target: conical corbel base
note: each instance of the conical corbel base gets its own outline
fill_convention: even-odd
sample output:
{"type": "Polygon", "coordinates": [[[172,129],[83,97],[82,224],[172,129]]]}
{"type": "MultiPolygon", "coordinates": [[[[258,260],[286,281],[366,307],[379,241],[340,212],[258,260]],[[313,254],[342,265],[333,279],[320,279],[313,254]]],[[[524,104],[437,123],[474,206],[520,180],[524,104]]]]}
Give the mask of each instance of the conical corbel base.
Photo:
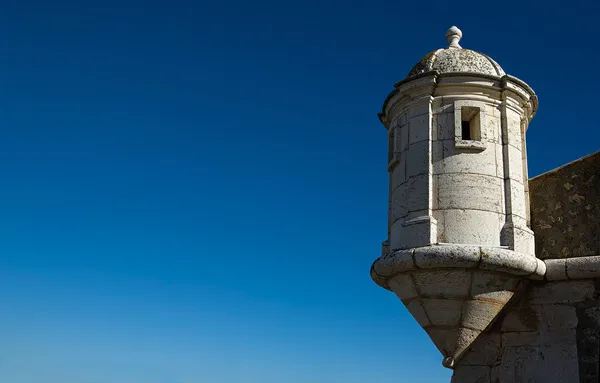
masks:
{"type": "Polygon", "coordinates": [[[457,269],[435,269],[417,271],[397,276],[388,282],[391,289],[403,302],[409,311],[426,331],[444,357],[444,366],[451,368],[469,348],[482,331],[488,328],[512,297],[521,278],[511,275],[479,270],[457,269]]]}
{"type": "Polygon", "coordinates": [[[480,334],[490,326],[524,281],[523,276],[535,277],[544,273],[543,263],[533,257],[500,248],[484,248],[462,245],[436,246],[396,251],[382,257],[374,263],[371,274],[376,282],[386,288],[391,290],[399,297],[416,320],[425,330],[444,358],[444,366],[451,368],[470,347],[480,334]]]}

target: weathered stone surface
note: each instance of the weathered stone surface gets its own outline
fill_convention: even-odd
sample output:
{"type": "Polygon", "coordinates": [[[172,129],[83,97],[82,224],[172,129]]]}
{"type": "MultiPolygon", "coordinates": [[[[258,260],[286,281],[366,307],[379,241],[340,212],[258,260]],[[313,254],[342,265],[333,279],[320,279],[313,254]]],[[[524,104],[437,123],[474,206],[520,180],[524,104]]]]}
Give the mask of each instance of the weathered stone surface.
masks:
{"type": "Polygon", "coordinates": [[[479,331],[463,328],[437,328],[433,327],[426,330],[428,334],[436,346],[443,356],[448,357],[448,356],[452,357],[456,360],[459,360],[462,355],[474,341],[480,333],[479,331]]]}
{"type": "Polygon", "coordinates": [[[517,275],[529,275],[535,272],[537,268],[537,260],[532,256],[517,253],[511,250],[494,247],[482,247],[482,259],[480,267],[481,269],[509,273],[517,275]]]}
{"type": "Polygon", "coordinates": [[[415,298],[419,295],[418,294],[414,285],[414,282],[410,274],[400,274],[392,278],[388,281],[388,285],[393,292],[397,295],[399,299],[404,300],[415,298]]]}
{"type": "Polygon", "coordinates": [[[407,152],[407,177],[413,177],[419,175],[428,174],[429,170],[430,158],[431,154],[430,145],[430,141],[422,141],[409,145],[407,152]]]}
{"type": "Polygon", "coordinates": [[[593,299],[595,294],[594,280],[579,280],[577,281],[570,281],[550,282],[546,284],[533,286],[527,291],[526,300],[526,304],[542,304],[575,303],[593,299]]]}
{"type": "Polygon", "coordinates": [[[451,382],[454,383],[490,383],[490,374],[491,370],[489,367],[481,366],[462,366],[455,369],[451,382]]]}
{"type": "Polygon", "coordinates": [[[576,330],[577,336],[578,361],[580,378],[580,383],[597,383],[600,379],[599,359],[600,355],[599,351],[600,347],[600,335],[597,329],[600,324],[600,306],[597,305],[592,307],[586,307],[584,306],[577,308],[578,325],[576,330]]]}
{"type": "Polygon", "coordinates": [[[393,249],[402,249],[415,248],[434,244],[437,240],[437,226],[435,221],[429,216],[422,216],[410,220],[406,219],[405,221],[393,224],[390,235],[390,242],[393,249]]]}
{"type": "Polygon", "coordinates": [[[457,268],[471,268],[477,266],[480,260],[480,249],[476,246],[454,245],[443,245],[441,246],[422,247],[416,249],[414,256],[417,267],[422,268],[446,268],[450,267],[457,268]]]}
{"type": "Polygon", "coordinates": [[[557,169],[534,178],[529,181],[529,187],[531,198],[531,224],[535,235],[537,254],[539,258],[562,258],[600,255],[600,151],[563,166],[557,169]]]}
{"type": "Polygon", "coordinates": [[[453,103],[449,103],[444,105],[445,112],[437,114],[435,119],[437,130],[437,134],[436,139],[440,142],[446,140],[454,142],[454,107],[453,103]]]}
{"type": "Polygon", "coordinates": [[[443,210],[444,218],[443,222],[444,226],[443,230],[445,242],[464,244],[476,244],[490,246],[500,246],[500,214],[493,212],[475,210],[453,209],[443,210]]]}
{"type": "Polygon", "coordinates": [[[575,307],[567,305],[543,305],[537,310],[541,311],[543,319],[541,328],[543,332],[545,330],[552,332],[553,331],[559,331],[567,329],[574,329],[577,327],[578,321],[575,307]]]}
{"type": "Polygon", "coordinates": [[[420,300],[413,300],[406,304],[407,308],[411,314],[419,324],[419,325],[423,327],[430,326],[431,324],[426,312],[424,309],[420,300]]]}
{"type": "Polygon", "coordinates": [[[392,190],[396,190],[399,186],[405,183],[407,179],[406,172],[406,151],[399,153],[399,164],[392,169],[391,176],[392,190]]]}
{"type": "Polygon", "coordinates": [[[496,364],[501,354],[501,337],[499,333],[483,332],[477,339],[469,350],[462,358],[459,362],[459,366],[492,366],[496,364]]]}
{"type": "Polygon", "coordinates": [[[505,115],[503,119],[502,141],[505,146],[510,145],[519,150],[521,149],[521,145],[523,138],[521,130],[521,116],[515,111],[510,108],[505,108],[505,115]]]}
{"type": "Polygon", "coordinates": [[[497,177],[496,170],[496,152],[492,143],[486,144],[486,150],[473,152],[469,152],[456,148],[456,144],[454,139],[435,142],[441,147],[443,162],[440,168],[436,169],[435,173],[440,174],[445,173],[449,174],[454,173],[466,173],[487,175],[497,177]]]}
{"type": "Polygon", "coordinates": [[[600,278],[600,255],[596,256],[590,257],[585,257],[571,258],[567,259],[565,265],[566,274],[569,279],[600,278]]]}
{"type": "Polygon", "coordinates": [[[422,303],[430,321],[435,326],[450,326],[455,327],[459,325],[461,314],[462,300],[438,299],[423,299],[422,303]]]}
{"type": "MultiPolygon", "coordinates": [[[[426,113],[416,116],[411,118],[408,125],[409,129],[408,136],[409,134],[409,146],[415,143],[429,140],[431,131],[431,118],[427,111],[426,113]]],[[[423,109],[429,111],[428,106],[423,109]]]]}
{"type": "Polygon", "coordinates": [[[437,175],[438,179],[438,207],[441,209],[470,209],[487,211],[499,213],[503,213],[503,206],[502,202],[503,194],[503,183],[501,179],[494,176],[486,176],[477,174],[459,173],[437,175]]]}
{"type": "Polygon", "coordinates": [[[489,301],[479,300],[465,301],[462,308],[461,325],[472,329],[483,330],[487,328],[489,324],[493,321],[504,306],[504,304],[489,301]]]}
{"type": "Polygon", "coordinates": [[[408,249],[406,250],[392,250],[386,257],[381,257],[374,262],[373,267],[373,271],[378,275],[384,277],[388,277],[403,272],[409,271],[415,269],[413,258],[414,249],[408,249]]]}
{"type": "Polygon", "coordinates": [[[430,184],[428,175],[426,174],[409,178],[392,192],[392,215],[394,221],[407,215],[409,211],[413,211],[427,209],[429,208],[429,193],[428,189],[430,184]]]}
{"type": "Polygon", "coordinates": [[[492,368],[491,378],[493,383],[508,382],[521,382],[525,383],[550,382],[563,383],[571,382],[575,383],[579,381],[578,376],[576,350],[572,344],[566,345],[556,345],[551,347],[541,346],[504,347],[502,358],[502,363],[496,367],[492,368]]]}
{"type": "Polygon", "coordinates": [[[496,76],[502,76],[505,74],[501,67],[494,61],[488,57],[472,50],[447,48],[449,49],[439,49],[428,54],[418,63],[414,66],[408,74],[406,79],[435,70],[440,73],[459,72],[466,72],[477,73],[496,76]]]}
{"type": "Polygon", "coordinates": [[[507,209],[506,214],[511,215],[511,219],[513,219],[513,223],[523,227],[525,226],[525,224],[518,224],[518,222],[514,220],[514,216],[522,218],[524,223],[526,222],[527,215],[525,199],[525,189],[522,183],[522,179],[514,179],[513,178],[505,180],[505,188],[510,190],[510,198],[507,202],[507,209]]]}
{"type": "Polygon", "coordinates": [[[469,289],[471,281],[471,273],[461,269],[435,269],[433,270],[426,270],[416,271],[413,275],[422,297],[439,298],[466,298],[469,294],[469,289]]]}
{"type": "Polygon", "coordinates": [[[564,280],[568,279],[566,272],[566,259],[545,259],[546,269],[546,279],[549,281],[553,281],[564,280]]]}
{"type": "MultiPolygon", "coordinates": [[[[504,145],[503,159],[505,170],[505,175],[508,175],[510,178],[520,182],[522,185],[524,182],[523,166],[524,167],[523,161],[523,157],[520,149],[515,147],[511,145],[504,145]]],[[[524,200],[523,196],[520,196],[519,201],[523,201],[524,200]]],[[[519,136],[519,143],[521,140],[519,136]]]]}
{"type": "Polygon", "coordinates": [[[535,256],[534,233],[528,228],[524,226],[519,227],[508,222],[502,229],[501,234],[501,244],[508,247],[513,250],[524,255],[535,256]]]}
{"type": "Polygon", "coordinates": [[[539,329],[541,318],[541,316],[539,312],[530,306],[518,306],[511,309],[504,318],[502,325],[502,332],[535,332],[539,329]]]}
{"type": "Polygon", "coordinates": [[[473,274],[473,278],[471,286],[471,294],[474,299],[488,299],[506,303],[513,295],[513,293],[519,285],[520,281],[521,280],[509,274],[505,274],[490,272],[484,272],[480,271],[473,274]]]}
{"type": "Polygon", "coordinates": [[[530,346],[550,346],[556,344],[575,344],[576,340],[576,331],[573,329],[564,329],[557,331],[546,331],[542,332],[538,331],[530,332],[507,332],[502,334],[502,343],[503,347],[530,346]]]}

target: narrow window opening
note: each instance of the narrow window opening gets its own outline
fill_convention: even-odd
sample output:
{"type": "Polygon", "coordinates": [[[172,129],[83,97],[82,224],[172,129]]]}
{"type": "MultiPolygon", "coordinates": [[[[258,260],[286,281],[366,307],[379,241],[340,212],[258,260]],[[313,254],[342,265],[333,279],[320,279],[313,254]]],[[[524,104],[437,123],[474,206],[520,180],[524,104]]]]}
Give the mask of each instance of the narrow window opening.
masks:
{"type": "Polygon", "coordinates": [[[481,139],[480,112],[479,108],[475,107],[461,107],[461,128],[462,140],[469,140],[480,141],[481,139]]]}
{"type": "Polygon", "coordinates": [[[470,121],[462,121],[462,139],[465,140],[471,140],[471,132],[470,121]]]}

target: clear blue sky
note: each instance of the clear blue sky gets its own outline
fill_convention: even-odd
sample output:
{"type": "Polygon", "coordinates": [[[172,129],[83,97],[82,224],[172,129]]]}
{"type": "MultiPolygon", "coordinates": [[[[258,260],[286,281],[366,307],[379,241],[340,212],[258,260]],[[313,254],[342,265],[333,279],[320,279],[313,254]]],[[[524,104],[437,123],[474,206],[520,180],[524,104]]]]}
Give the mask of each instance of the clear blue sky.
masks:
{"type": "Polygon", "coordinates": [[[480,2],[324,1],[188,1],[141,2],[135,1],[3,1],[0,16],[0,381],[10,383],[277,383],[447,382],[451,372],[441,367],[441,356],[396,297],[372,283],[368,271],[385,238],[387,209],[386,135],[376,116],[387,93],[425,53],[445,46],[444,31],[454,23],[463,30],[462,46],[490,54],[509,73],[529,83],[539,95],[541,105],[528,134],[530,177],[599,149],[600,135],[596,118],[598,80],[598,4],[593,1],[480,2]]]}

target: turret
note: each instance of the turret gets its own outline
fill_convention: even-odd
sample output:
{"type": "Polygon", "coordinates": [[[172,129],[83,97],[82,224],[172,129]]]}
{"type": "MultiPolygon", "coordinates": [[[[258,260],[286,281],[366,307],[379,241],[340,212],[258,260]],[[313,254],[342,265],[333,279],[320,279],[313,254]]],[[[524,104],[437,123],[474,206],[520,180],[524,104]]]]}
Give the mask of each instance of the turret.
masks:
{"type": "Polygon", "coordinates": [[[460,47],[462,32],[453,26],[447,33],[448,48],[432,51],[412,68],[405,79],[398,83],[385,101],[379,117],[388,132],[389,209],[388,216],[388,238],[384,243],[381,257],[374,262],[370,273],[374,281],[397,295],[443,354],[445,367],[452,367],[473,342],[493,321],[527,278],[535,279],[544,276],[545,264],[535,257],[533,233],[529,227],[529,205],[525,136],[529,123],[537,110],[537,96],[526,83],[505,73],[497,63],[486,55],[460,47]]]}

